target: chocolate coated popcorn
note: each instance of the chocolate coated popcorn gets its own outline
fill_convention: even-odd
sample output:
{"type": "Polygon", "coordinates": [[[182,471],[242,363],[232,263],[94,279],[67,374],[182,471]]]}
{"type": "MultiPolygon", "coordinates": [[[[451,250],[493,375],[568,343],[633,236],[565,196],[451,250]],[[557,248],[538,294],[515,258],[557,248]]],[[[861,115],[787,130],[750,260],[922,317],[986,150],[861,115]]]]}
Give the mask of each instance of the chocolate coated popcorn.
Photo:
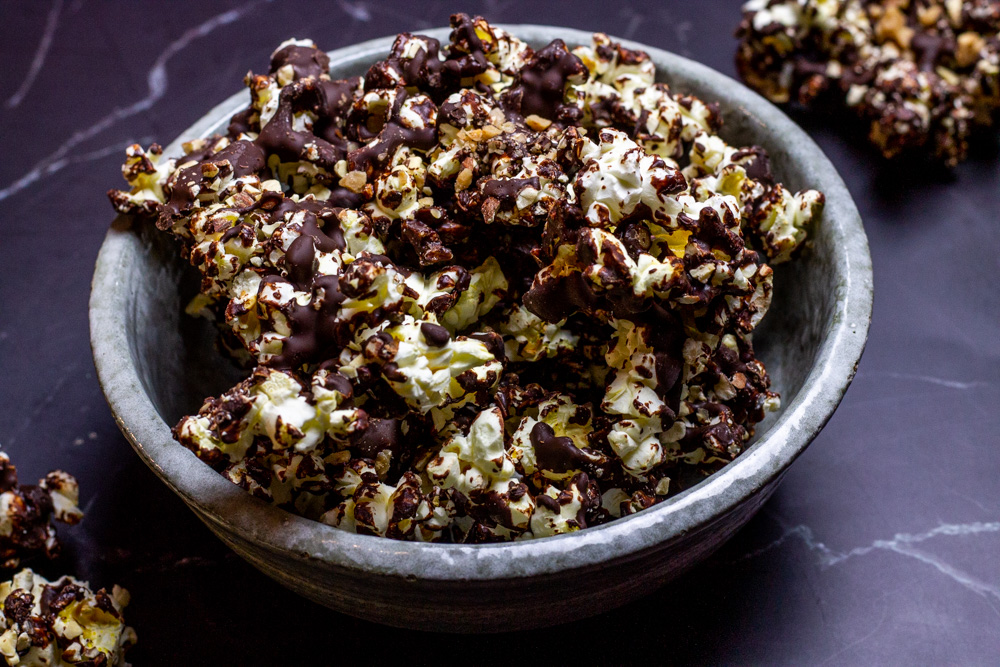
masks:
{"type": "Polygon", "coordinates": [[[75,525],[84,516],[78,506],[79,490],[76,478],[58,469],[49,473],[35,485],[19,485],[16,469],[5,452],[0,452],[0,568],[18,568],[22,560],[38,555],[51,559],[58,555],[60,547],[52,520],[75,525]]]}
{"type": "Polygon", "coordinates": [[[753,0],[744,4],[743,19],[737,34],[742,39],[737,55],[737,68],[745,81],[776,103],[796,102],[807,107],[849,107],[867,125],[870,140],[888,158],[904,153],[923,152],[950,166],[966,157],[970,132],[977,126],[991,126],[1000,102],[1000,3],[982,0],[753,0]]]}
{"type": "Polygon", "coordinates": [[[136,632],[124,624],[122,612],[129,602],[129,592],[116,586],[110,594],[104,589],[93,592],[86,584],[66,575],[51,583],[30,569],[24,569],[0,584],[0,655],[7,665],[66,667],[73,665],[92,667],[128,666],[124,659],[125,651],[136,643],[136,632]]]}
{"type": "Polygon", "coordinates": [[[274,51],[268,74],[247,75],[251,104],[233,118],[225,135],[190,142],[180,158],[164,158],[160,147],[130,147],[123,171],[131,189],[108,193],[119,211],[148,217],[178,240],[180,251],[202,276],[201,292],[187,310],[216,318],[256,364],[249,378],[176,424],[174,437],[231,481],[266,501],[341,529],[399,539],[472,543],[549,536],[600,524],[654,505],[738,457],[766,412],[779,406],[765,369],[753,354],[752,333],[770,305],[774,265],[795,256],[824,203],[818,191],[791,192],[775,181],[763,148],[730,146],[718,135],[722,120],[716,107],[657,82],[650,58],[597,34],[591,45],[571,48],[558,39],[538,51],[480,18],[458,14],[448,43],[405,32],[363,78],[331,81],[327,56],[308,41],[289,40],[274,51]]]}

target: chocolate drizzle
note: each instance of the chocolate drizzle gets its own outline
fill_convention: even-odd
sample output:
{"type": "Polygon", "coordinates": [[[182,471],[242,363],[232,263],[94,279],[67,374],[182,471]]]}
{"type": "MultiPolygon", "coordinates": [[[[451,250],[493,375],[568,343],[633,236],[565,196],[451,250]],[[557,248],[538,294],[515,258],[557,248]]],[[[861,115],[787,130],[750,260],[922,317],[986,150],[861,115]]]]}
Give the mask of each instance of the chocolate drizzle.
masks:
{"type": "Polygon", "coordinates": [[[533,56],[519,73],[517,83],[502,97],[506,107],[526,117],[533,114],[555,121],[571,123],[579,119],[581,113],[578,107],[565,103],[565,88],[570,79],[584,77],[587,73],[587,69],[580,59],[569,51],[562,40],[556,39],[533,56]]]}
{"type": "Polygon", "coordinates": [[[556,437],[551,425],[539,421],[532,428],[529,435],[530,441],[535,451],[536,460],[539,468],[561,473],[571,470],[578,470],[590,464],[590,458],[574,444],[571,438],[563,436],[556,437]]]}
{"type": "Polygon", "coordinates": [[[316,84],[316,95],[310,109],[317,117],[313,130],[314,134],[322,138],[340,150],[346,150],[347,146],[344,136],[343,127],[354,100],[354,94],[360,85],[360,80],[357,76],[349,79],[333,81],[321,80],[316,84]]]}
{"type": "Polygon", "coordinates": [[[483,196],[499,199],[501,209],[514,207],[517,196],[526,188],[532,188],[536,190],[540,189],[540,182],[537,176],[527,178],[491,179],[482,181],[481,190],[483,196]]]}
{"type": "Polygon", "coordinates": [[[365,76],[365,90],[392,88],[399,84],[407,87],[411,87],[428,94],[436,101],[440,101],[447,82],[445,64],[441,58],[440,43],[437,39],[421,35],[413,35],[404,32],[397,36],[388,58],[373,65],[365,76]],[[403,56],[409,42],[420,40],[426,43],[426,48],[417,48],[411,57],[403,56]]]}
{"type": "Polygon", "coordinates": [[[351,152],[347,157],[349,166],[352,171],[364,171],[370,173],[384,164],[400,146],[408,146],[421,150],[430,150],[437,142],[437,134],[435,124],[430,121],[436,109],[430,101],[414,108],[427,122],[424,128],[412,128],[407,126],[400,117],[400,112],[407,97],[406,89],[401,87],[396,89],[395,100],[381,128],[375,133],[363,126],[357,126],[358,136],[365,141],[375,137],[367,145],[351,152]]]}
{"type": "Polygon", "coordinates": [[[295,79],[310,77],[316,78],[328,73],[330,64],[328,56],[321,50],[313,47],[292,45],[288,45],[275,52],[271,59],[269,72],[273,75],[283,66],[288,65],[292,67],[295,79]]]}
{"type": "Polygon", "coordinates": [[[739,150],[734,153],[731,159],[733,163],[738,163],[748,157],[752,158],[747,162],[743,162],[743,166],[749,178],[768,184],[773,183],[773,177],[769,158],[765,150],[758,146],[753,146],[748,148],[739,150]]]}
{"type": "MultiPolygon", "coordinates": [[[[324,276],[312,279],[312,287],[314,294],[322,290],[323,297],[318,302],[318,307],[313,305],[302,305],[293,301],[286,316],[291,325],[292,333],[284,340],[281,353],[270,358],[266,364],[271,367],[291,369],[332,356],[333,352],[346,344],[349,333],[338,317],[344,297],[341,291],[339,282],[336,276],[324,276]]],[[[277,274],[265,277],[265,282],[278,283],[286,280],[277,274]]]]}
{"type": "Polygon", "coordinates": [[[298,100],[307,96],[316,101],[320,89],[314,79],[303,79],[283,88],[279,98],[278,107],[274,115],[261,131],[256,142],[268,155],[275,155],[284,162],[295,162],[303,160],[313,163],[329,172],[333,172],[336,163],[346,155],[346,143],[338,146],[318,137],[311,132],[294,130],[292,126],[293,104],[298,100]],[[315,158],[309,155],[315,151],[315,158]]]}
{"type": "Polygon", "coordinates": [[[168,181],[165,187],[168,197],[166,203],[162,206],[157,225],[160,229],[169,229],[175,217],[190,210],[202,192],[203,185],[210,179],[222,175],[230,174],[235,178],[240,178],[261,172],[266,165],[265,154],[255,143],[239,139],[206,158],[196,154],[186,156],[186,161],[194,161],[191,165],[178,170],[168,181]]]}
{"type": "Polygon", "coordinates": [[[379,452],[386,450],[395,450],[399,449],[404,437],[401,428],[403,423],[397,419],[372,419],[366,429],[353,438],[351,445],[362,458],[375,459],[379,452]]]}
{"type": "Polygon", "coordinates": [[[439,348],[447,345],[451,339],[450,334],[447,329],[439,325],[429,322],[423,322],[420,326],[421,332],[428,345],[439,348]]]}
{"type": "Polygon", "coordinates": [[[577,311],[586,312],[593,312],[599,299],[580,273],[572,273],[550,281],[536,283],[524,296],[524,304],[532,313],[548,322],[558,322],[577,311]]]}
{"type": "Polygon", "coordinates": [[[315,244],[313,237],[306,235],[301,235],[293,241],[286,252],[285,261],[289,279],[294,283],[298,285],[311,284],[314,272],[315,244]]]}
{"type": "Polygon", "coordinates": [[[923,71],[932,72],[943,54],[954,52],[954,43],[941,35],[925,31],[920,31],[915,33],[911,39],[911,47],[917,56],[918,67],[923,71]]]}

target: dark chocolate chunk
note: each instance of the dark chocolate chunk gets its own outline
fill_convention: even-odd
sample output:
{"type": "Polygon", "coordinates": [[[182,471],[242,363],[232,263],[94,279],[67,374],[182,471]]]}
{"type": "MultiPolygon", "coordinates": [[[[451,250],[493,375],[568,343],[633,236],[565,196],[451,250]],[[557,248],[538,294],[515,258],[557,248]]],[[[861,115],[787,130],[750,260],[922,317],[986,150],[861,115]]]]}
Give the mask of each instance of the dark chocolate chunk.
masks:
{"type": "Polygon", "coordinates": [[[556,39],[532,56],[519,73],[517,82],[503,97],[505,105],[523,116],[534,115],[560,122],[572,122],[579,119],[581,113],[577,107],[565,104],[565,90],[569,80],[587,75],[587,69],[580,59],[569,51],[562,40],[556,39]]]}
{"type": "Polygon", "coordinates": [[[367,428],[355,437],[352,437],[352,446],[363,458],[375,459],[379,452],[386,450],[395,450],[399,448],[403,440],[403,436],[401,428],[402,422],[397,419],[371,419],[367,428]]]}
{"type": "Polygon", "coordinates": [[[537,422],[533,427],[529,436],[531,443],[534,447],[537,464],[540,469],[556,472],[565,472],[583,467],[590,463],[591,459],[585,453],[575,446],[571,438],[567,437],[556,437],[553,428],[544,422],[537,422]]]}
{"type": "Polygon", "coordinates": [[[420,326],[421,333],[428,344],[433,347],[442,347],[448,344],[451,338],[449,332],[445,327],[429,322],[423,322],[420,326]]]}

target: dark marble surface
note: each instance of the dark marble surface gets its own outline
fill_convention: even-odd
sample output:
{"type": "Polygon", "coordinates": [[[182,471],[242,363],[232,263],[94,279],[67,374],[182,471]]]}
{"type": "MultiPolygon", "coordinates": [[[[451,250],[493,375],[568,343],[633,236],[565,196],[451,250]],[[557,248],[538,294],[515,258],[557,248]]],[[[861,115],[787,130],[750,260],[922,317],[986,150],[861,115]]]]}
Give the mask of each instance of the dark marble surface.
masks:
{"type": "Polygon", "coordinates": [[[248,68],[264,69],[272,47],[288,36],[311,37],[328,50],[389,33],[444,25],[456,7],[500,21],[559,24],[629,37],[694,58],[732,76],[738,2],[503,2],[151,3],[60,0],[0,4],[5,37],[0,75],[0,440],[28,481],[60,466],[80,478],[87,517],[78,527],[62,530],[67,552],[48,572],[70,571],[98,585],[123,584],[134,594],[127,616],[141,638],[130,659],[138,665],[320,664],[461,658],[485,662],[619,662],[815,664],[996,664],[1000,657],[1000,232],[1000,173],[995,139],[979,141],[974,158],[948,175],[917,165],[886,165],[854,137],[825,122],[801,120],[845,176],[865,221],[875,265],[876,299],[870,341],[853,387],[830,424],[797,463],[761,514],[716,556],[681,580],[624,608],[571,625],[508,636],[452,637],[386,629],[327,611],[285,591],[228,552],[139,461],[115,426],[97,384],[88,346],[87,303],[92,266],[112,213],[103,192],[118,184],[122,148],[133,141],[166,143],[239,87],[248,68]]]}

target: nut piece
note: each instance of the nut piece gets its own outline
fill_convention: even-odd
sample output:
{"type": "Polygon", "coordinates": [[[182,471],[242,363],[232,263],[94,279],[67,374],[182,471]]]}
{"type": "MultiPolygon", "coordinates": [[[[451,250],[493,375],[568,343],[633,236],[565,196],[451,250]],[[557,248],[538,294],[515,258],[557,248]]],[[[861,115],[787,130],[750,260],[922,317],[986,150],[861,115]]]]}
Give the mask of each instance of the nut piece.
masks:
{"type": "Polygon", "coordinates": [[[481,136],[483,140],[487,140],[502,134],[503,130],[493,125],[487,125],[482,128],[481,132],[481,136]]]}
{"type": "Polygon", "coordinates": [[[347,173],[344,177],[340,179],[340,185],[345,188],[353,192],[358,193],[362,192],[366,184],[367,176],[365,172],[361,171],[352,171],[347,173]]]}
{"type": "Polygon", "coordinates": [[[534,114],[526,116],[525,121],[528,126],[537,131],[543,131],[552,125],[552,121],[534,114]]]}
{"type": "Polygon", "coordinates": [[[981,52],[986,43],[983,38],[979,33],[968,31],[957,36],[957,46],[955,57],[957,64],[961,67],[967,67],[973,64],[979,60],[981,52]]]}
{"type": "Polygon", "coordinates": [[[462,191],[467,189],[471,185],[473,172],[468,168],[463,168],[456,178],[455,186],[457,191],[462,191]]]}
{"type": "Polygon", "coordinates": [[[876,25],[875,32],[876,38],[879,42],[894,41],[903,48],[909,48],[914,31],[906,25],[906,16],[896,5],[890,5],[886,10],[876,25]]]}
{"type": "Polygon", "coordinates": [[[941,16],[942,10],[941,5],[936,4],[925,7],[917,7],[917,14],[919,22],[924,26],[927,27],[934,25],[941,16]]]}

